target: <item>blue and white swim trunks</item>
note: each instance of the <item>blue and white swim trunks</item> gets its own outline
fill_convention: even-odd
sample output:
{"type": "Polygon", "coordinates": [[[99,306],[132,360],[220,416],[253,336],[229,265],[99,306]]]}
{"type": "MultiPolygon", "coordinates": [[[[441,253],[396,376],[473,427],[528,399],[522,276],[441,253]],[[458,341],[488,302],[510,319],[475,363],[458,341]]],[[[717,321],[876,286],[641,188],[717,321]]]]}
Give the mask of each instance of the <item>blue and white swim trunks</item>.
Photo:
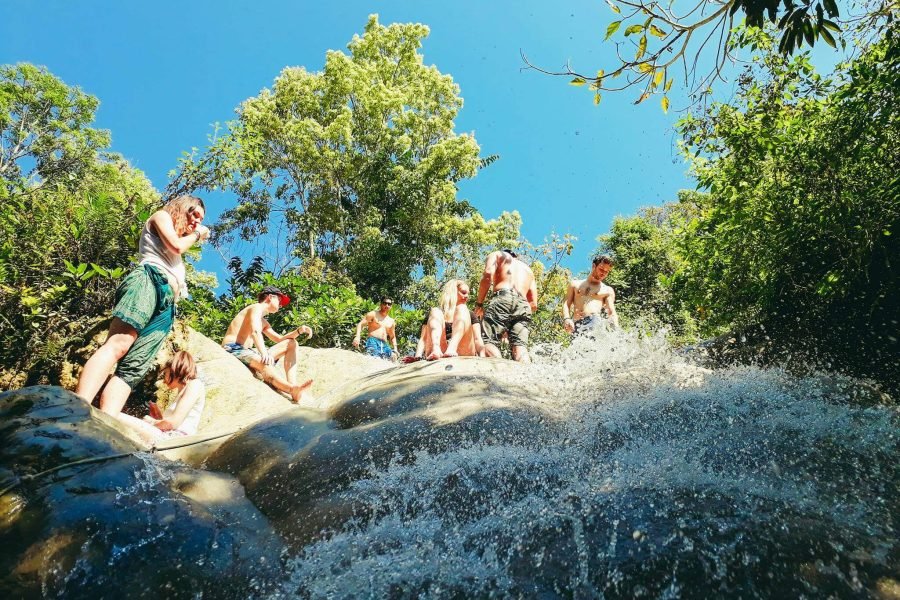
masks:
{"type": "Polygon", "coordinates": [[[373,337],[368,337],[365,342],[366,354],[387,360],[392,360],[392,350],[390,346],[386,341],[373,337]]]}

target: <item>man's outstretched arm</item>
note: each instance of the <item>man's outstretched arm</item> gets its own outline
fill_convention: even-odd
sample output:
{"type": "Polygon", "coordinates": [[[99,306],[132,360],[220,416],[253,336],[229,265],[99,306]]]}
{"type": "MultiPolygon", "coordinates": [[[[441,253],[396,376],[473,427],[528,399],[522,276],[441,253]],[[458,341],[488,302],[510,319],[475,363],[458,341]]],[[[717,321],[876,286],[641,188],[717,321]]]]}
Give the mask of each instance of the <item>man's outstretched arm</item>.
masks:
{"type": "Polygon", "coordinates": [[[368,316],[368,312],[361,320],[358,324],[356,328],[356,332],[352,343],[354,347],[359,347],[360,342],[361,338],[361,332],[362,326],[367,322],[368,316]]]}
{"type": "Polygon", "coordinates": [[[614,306],[615,302],[615,292],[611,288],[610,293],[607,297],[606,302],[606,308],[608,315],[609,320],[612,325],[616,328],[619,326],[617,313],[614,306]]]}

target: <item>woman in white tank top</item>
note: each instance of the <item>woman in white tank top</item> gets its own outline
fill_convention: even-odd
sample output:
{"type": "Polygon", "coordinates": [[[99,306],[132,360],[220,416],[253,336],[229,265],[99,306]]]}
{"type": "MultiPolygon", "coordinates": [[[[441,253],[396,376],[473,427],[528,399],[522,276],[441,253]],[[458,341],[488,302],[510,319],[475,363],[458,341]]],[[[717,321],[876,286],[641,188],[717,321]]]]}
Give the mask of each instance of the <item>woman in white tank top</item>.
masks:
{"type": "Polygon", "coordinates": [[[174,199],[148,219],[141,234],[139,245],[140,264],[124,278],[116,292],[116,305],[106,342],[88,360],[79,378],[76,393],[91,404],[101,387],[100,409],[111,415],[119,414],[132,390],[154,364],[156,355],[174,322],[174,301],[186,292],[185,271],[181,255],[195,244],[209,237],[209,229],[201,224],[205,214],[205,206],[201,199],[186,194],[174,199]],[[106,382],[108,375],[116,364],[115,374],[106,382]]]}

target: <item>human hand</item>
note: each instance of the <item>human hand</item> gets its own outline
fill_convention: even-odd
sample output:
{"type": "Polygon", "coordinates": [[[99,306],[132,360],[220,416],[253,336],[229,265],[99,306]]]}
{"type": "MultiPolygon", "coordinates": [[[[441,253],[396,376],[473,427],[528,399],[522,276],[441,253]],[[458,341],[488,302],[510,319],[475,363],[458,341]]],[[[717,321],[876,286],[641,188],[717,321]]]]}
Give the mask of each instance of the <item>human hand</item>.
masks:
{"type": "Polygon", "coordinates": [[[267,352],[262,352],[261,355],[261,359],[260,359],[263,364],[268,366],[274,364],[274,361],[271,355],[267,352]]]}
{"type": "Polygon", "coordinates": [[[483,306],[476,306],[474,310],[474,313],[477,318],[482,319],[484,315],[484,310],[483,306]]]}
{"type": "Polygon", "coordinates": [[[170,431],[174,429],[173,424],[166,420],[158,420],[154,425],[162,431],[170,431]]]}
{"type": "Polygon", "coordinates": [[[203,225],[198,225],[195,230],[195,232],[198,236],[198,243],[205,240],[209,238],[210,232],[209,228],[203,225]]]}
{"type": "Polygon", "coordinates": [[[352,342],[352,343],[354,347],[358,348],[360,344],[360,338],[355,336],[352,342]]]}
{"type": "Polygon", "coordinates": [[[297,329],[298,334],[301,333],[306,334],[308,338],[312,338],[313,332],[312,328],[306,325],[303,325],[297,329]]]}
{"type": "Polygon", "coordinates": [[[149,402],[148,404],[149,412],[149,416],[153,418],[154,420],[158,420],[163,418],[163,414],[158,405],[154,402],[149,402]]]}
{"type": "Polygon", "coordinates": [[[574,320],[570,318],[566,318],[563,323],[565,330],[569,333],[574,333],[575,329],[574,324],[574,320]]]}

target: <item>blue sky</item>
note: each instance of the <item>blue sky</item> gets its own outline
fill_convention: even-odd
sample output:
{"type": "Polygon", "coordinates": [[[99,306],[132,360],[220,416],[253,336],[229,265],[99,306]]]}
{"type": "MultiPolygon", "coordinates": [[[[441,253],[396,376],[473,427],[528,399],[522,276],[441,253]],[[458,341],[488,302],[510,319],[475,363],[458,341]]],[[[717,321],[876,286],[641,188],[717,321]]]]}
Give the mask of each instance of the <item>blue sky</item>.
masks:
{"type": "MultiPolygon", "coordinates": [[[[96,126],[112,131],[113,147],[146,173],[158,190],[164,187],[180,153],[205,143],[213,122],[232,119],[236,105],[270,85],[284,66],[304,65],[311,70],[321,70],[327,49],[343,49],[354,34],[361,31],[370,13],[378,13],[381,23],[416,21],[429,25],[432,31],[423,48],[426,62],[453,76],[466,103],[457,121],[457,132],[474,132],[484,155],[497,153],[501,159],[462,186],[460,196],[469,200],[489,219],[506,210],[518,210],[524,219],[523,234],[536,244],[553,231],[574,234],[579,240],[567,265],[581,271],[596,244],[595,237],[607,230],[614,216],[633,214],[638,207],[673,200],[679,188],[694,187],[676,150],[673,126],[684,101],[673,89],[673,110],[663,115],[657,97],[635,107],[634,92],[606,93],[600,107],[593,106],[589,90],[568,85],[567,80],[524,70],[519,53],[523,49],[533,62],[555,70],[569,60],[575,69],[590,73],[614,63],[614,45],[601,42],[607,25],[615,17],[602,0],[487,2],[464,0],[448,3],[417,0],[316,2],[308,1],[232,2],[228,1],[130,2],[0,0],[0,63],[29,62],[47,66],[55,75],[101,99],[96,126]]],[[[199,266],[222,274],[221,261],[209,251],[199,266]]],[[[209,213],[215,217],[230,200],[217,195],[209,213]]]]}

